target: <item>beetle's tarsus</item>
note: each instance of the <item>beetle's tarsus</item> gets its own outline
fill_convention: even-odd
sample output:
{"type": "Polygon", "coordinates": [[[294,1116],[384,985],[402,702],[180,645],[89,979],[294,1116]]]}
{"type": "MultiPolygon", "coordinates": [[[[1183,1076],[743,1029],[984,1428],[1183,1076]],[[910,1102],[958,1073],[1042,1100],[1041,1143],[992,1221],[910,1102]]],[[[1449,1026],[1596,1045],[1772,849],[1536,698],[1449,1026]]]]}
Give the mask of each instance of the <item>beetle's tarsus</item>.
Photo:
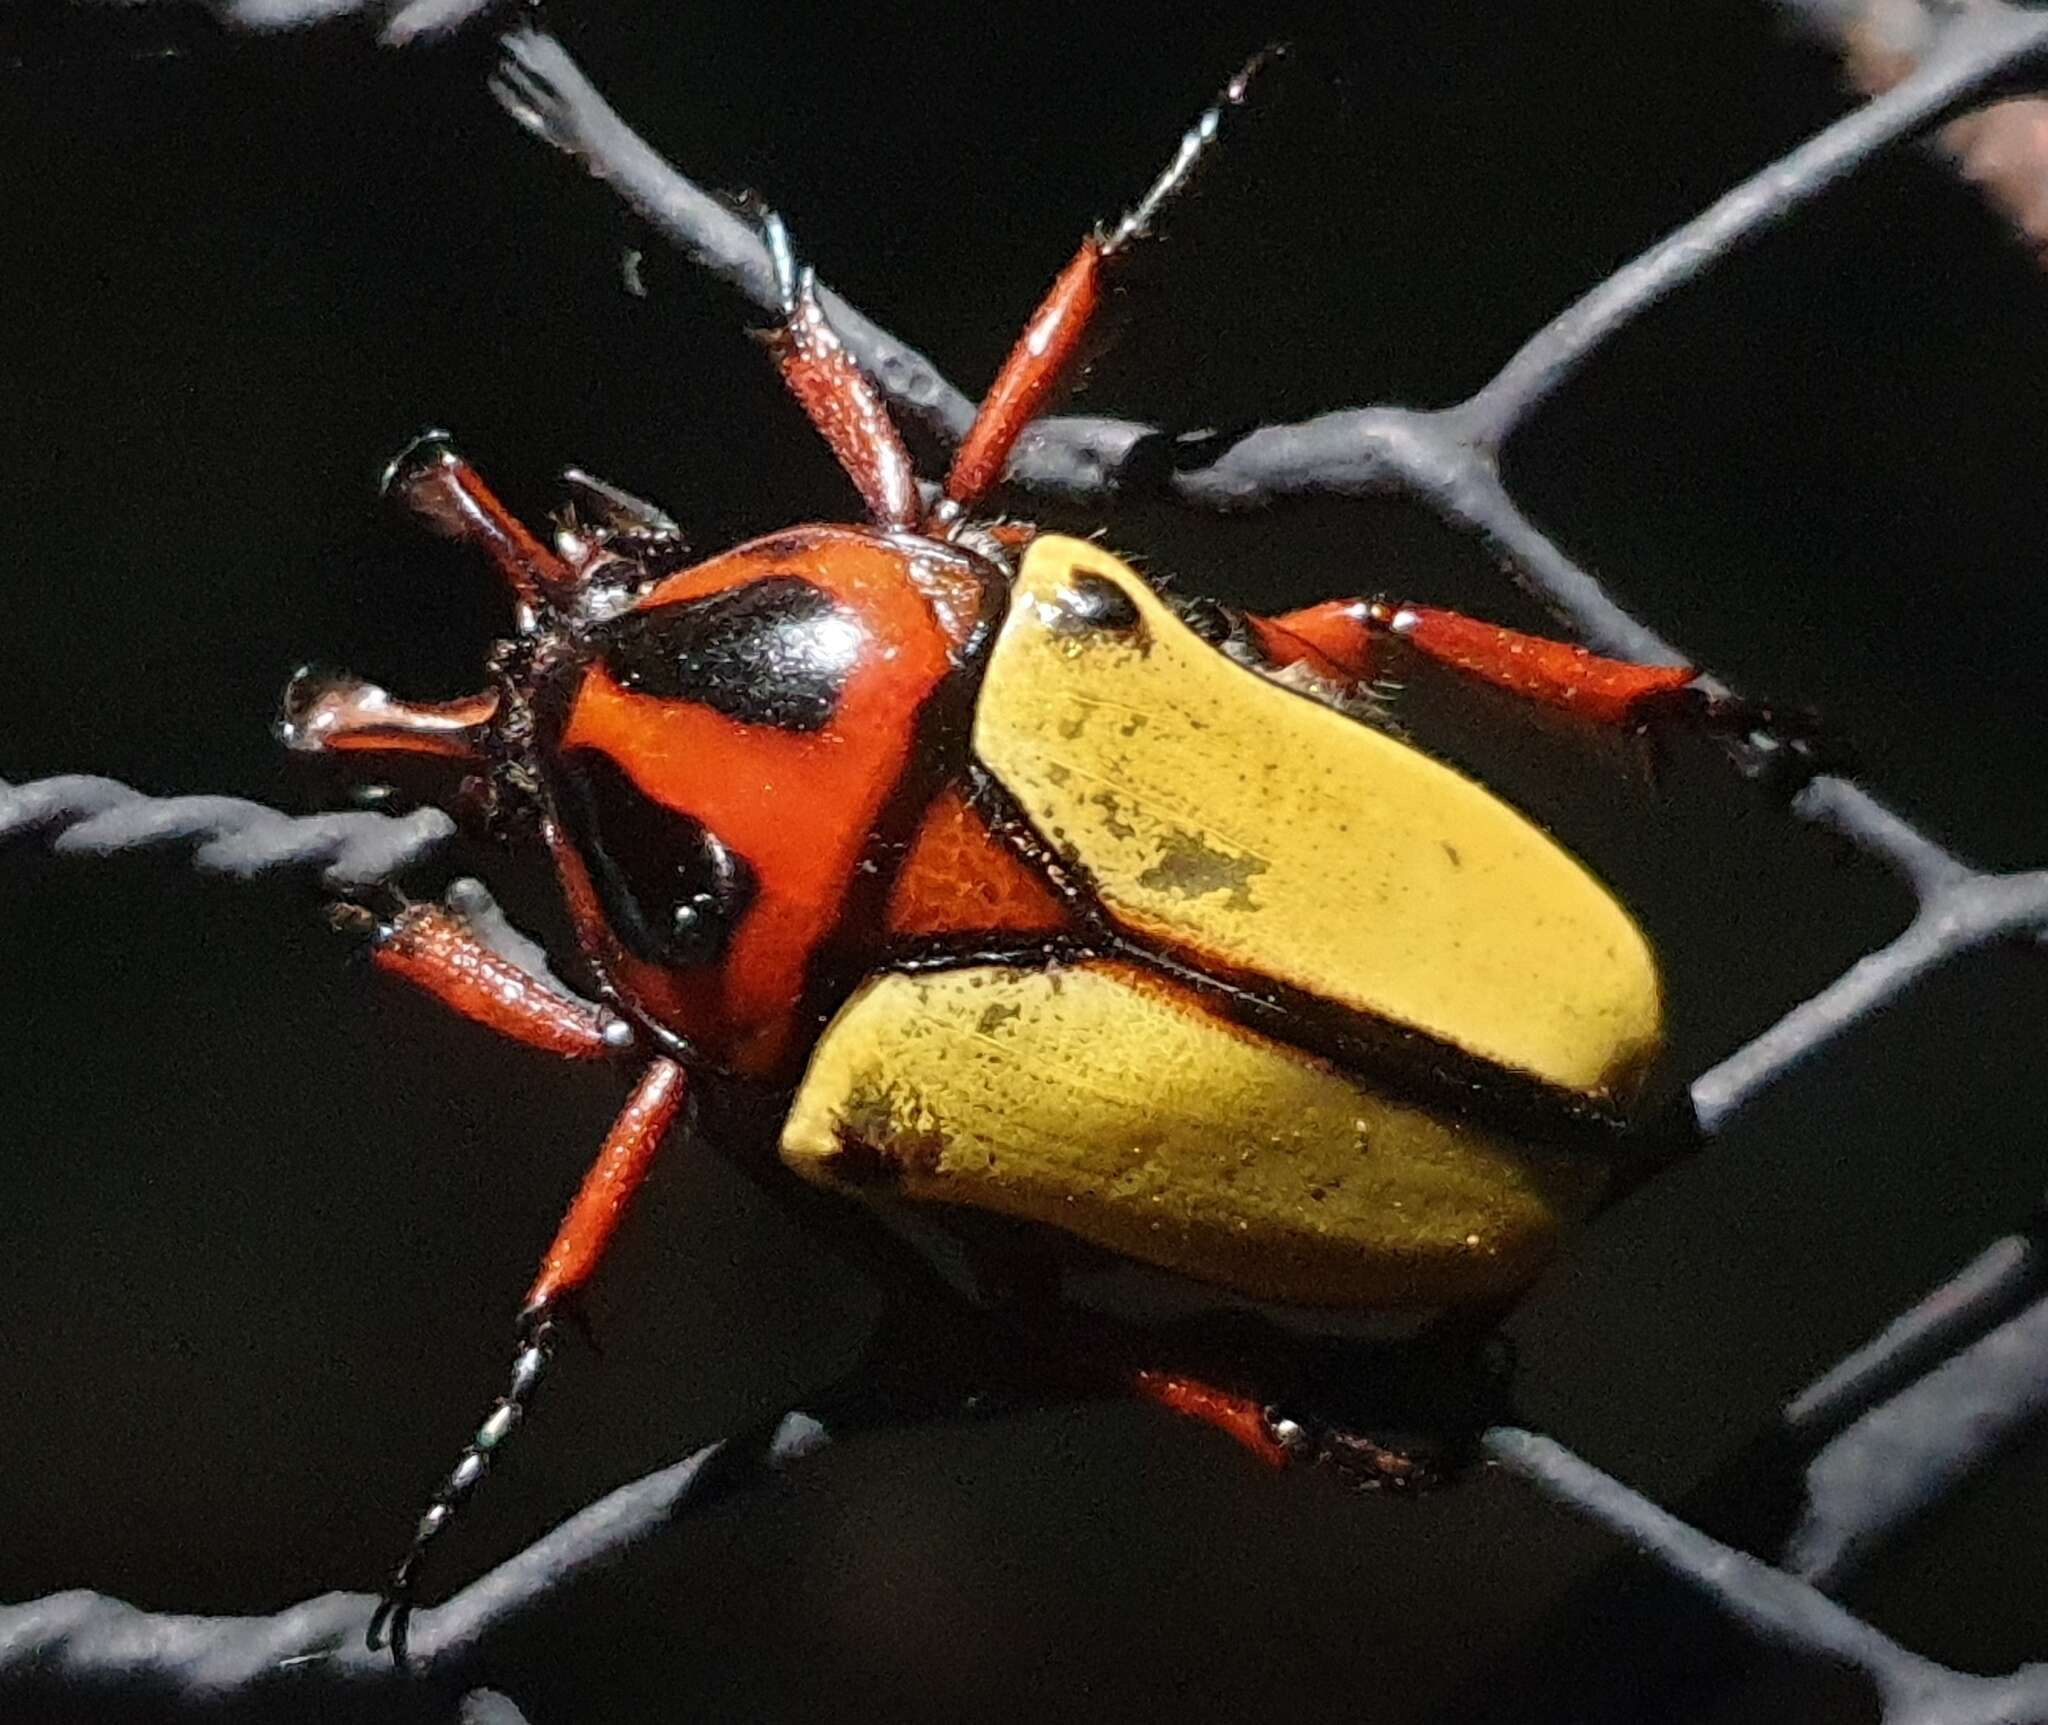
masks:
{"type": "Polygon", "coordinates": [[[1149,237],[1153,224],[1163,208],[1191,184],[1218,137],[1226,110],[1244,105],[1252,81],[1266,65],[1286,52],[1285,44],[1270,44],[1251,57],[1235,74],[1182,137],[1172,159],[1138,201],[1110,229],[1097,231],[1097,243],[1104,258],[1114,257],[1134,241],[1149,237]]]}
{"type": "Polygon", "coordinates": [[[1406,1494],[1434,1489],[1446,1483],[1454,1471],[1439,1457],[1383,1445],[1356,1432],[1330,1428],[1308,1438],[1305,1458],[1329,1470],[1355,1489],[1406,1494]]]}
{"type": "Polygon", "coordinates": [[[1789,797],[1820,774],[1851,774],[1858,768],[1853,747],[1812,705],[1759,700],[1693,684],[1644,699],[1641,717],[1652,740],[1661,721],[1691,727],[1740,743],[1745,775],[1789,797]]]}
{"type": "Polygon", "coordinates": [[[450,1522],[461,1505],[487,1475],[493,1454],[523,1419],[552,1357],[558,1313],[553,1303],[541,1301],[522,1312],[517,1325],[518,1341],[507,1390],[497,1399],[419,1519],[409,1547],[391,1573],[379,1605],[366,1630],[366,1645],[374,1652],[385,1644],[386,1631],[396,1667],[406,1665],[406,1637],[418,1572],[427,1549],[450,1522]]]}

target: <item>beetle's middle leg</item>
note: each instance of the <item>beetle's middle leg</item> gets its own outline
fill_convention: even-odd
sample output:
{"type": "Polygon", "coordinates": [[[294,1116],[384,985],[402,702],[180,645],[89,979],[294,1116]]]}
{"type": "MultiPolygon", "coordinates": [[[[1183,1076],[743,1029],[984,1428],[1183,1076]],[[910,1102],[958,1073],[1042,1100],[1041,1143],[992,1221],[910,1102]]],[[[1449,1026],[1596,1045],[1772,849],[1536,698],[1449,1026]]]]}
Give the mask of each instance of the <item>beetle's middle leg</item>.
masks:
{"type": "Polygon", "coordinates": [[[1334,600],[1274,617],[1247,615],[1242,619],[1262,655],[1276,670],[1297,664],[1331,680],[1354,685],[1371,681],[1383,643],[1395,639],[1432,662],[1539,704],[1606,726],[1631,729],[1661,716],[1682,717],[1720,733],[1774,732],[1791,741],[1810,742],[1816,729],[1810,715],[1743,699],[1706,686],[1689,665],[1648,665],[1605,657],[1579,645],[1521,632],[1445,609],[1383,599],[1334,600]]]}
{"type": "Polygon", "coordinates": [[[421,1516],[405,1554],[394,1568],[365,1636],[371,1650],[389,1644],[395,1663],[405,1663],[407,1628],[424,1553],[487,1474],[499,1449],[524,1417],[551,1361],[561,1321],[596,1269],[687,1100],[687,1075],[678,1063],[658,1056],[645,1068],[574,1197],[519,1311],[516,1346],[507,1387],[493,1404],[421,1516]]]}
{"type": "Polygon", "coordinates": [[[1379,599],[1334,600],[1274,617],[1246,616],[1243,620],[1261,654],[1275,670],[1297,665],[1330,680],[1353,685],[1368,683],[1380,667],[1384,644],[1394,639],[1433,662],[1540,704],[1612,726],[1634,725],[1696,684],[1698,672],[1685,665],[1643,665],[1599,656],[1580,646],[1501,627],[1448,610],[1379,599]]]}

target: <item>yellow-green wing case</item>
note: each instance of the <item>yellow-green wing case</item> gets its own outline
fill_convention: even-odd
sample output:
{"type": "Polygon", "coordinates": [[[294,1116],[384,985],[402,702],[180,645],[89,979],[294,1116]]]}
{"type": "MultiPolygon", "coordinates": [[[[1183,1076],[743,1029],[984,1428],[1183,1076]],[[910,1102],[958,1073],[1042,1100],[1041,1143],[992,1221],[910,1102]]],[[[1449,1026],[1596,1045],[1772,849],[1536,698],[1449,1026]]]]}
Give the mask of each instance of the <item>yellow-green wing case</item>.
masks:
{"type": "Polygon", "coordinates": [[[1029,547],[977,707],[973,746],[1046,841],[1091,881],[1112,918],[1141,941],[1284,984],[1603,1103],[1627,1099],[1661,1042],[1660,980],[1644,935],[1602,884],[1539,827],[1468,778],[1399,741],[1239,666],[1191,631],[1130,568],[1094,544],[1044,535],[1029,547]],[[1107,608],[1083,593],[1090,577],[1112,584],[1130,603],[1107,608]]]}
{"type": "Polygon", "coordinates": [[[818,1046],[783,1129],[782,1159],[807,1179],[881,1201],[965,1206],[1045,1223],[1126,1257],[1257,1298],[1305,1305],[1386,1308],[1492,1302],[1516,1293],[1551,1255],[1559,1225],[1591,1210],[1606,1175],[1598,1160],[1521,1147],[1465,1121],[1376,1093],[1370,1082],[1221,1018],[1187,987],[1130,963],[1094,961],[1053,968],[983,966],[872,978],[840,1011],[818,1046]]]}

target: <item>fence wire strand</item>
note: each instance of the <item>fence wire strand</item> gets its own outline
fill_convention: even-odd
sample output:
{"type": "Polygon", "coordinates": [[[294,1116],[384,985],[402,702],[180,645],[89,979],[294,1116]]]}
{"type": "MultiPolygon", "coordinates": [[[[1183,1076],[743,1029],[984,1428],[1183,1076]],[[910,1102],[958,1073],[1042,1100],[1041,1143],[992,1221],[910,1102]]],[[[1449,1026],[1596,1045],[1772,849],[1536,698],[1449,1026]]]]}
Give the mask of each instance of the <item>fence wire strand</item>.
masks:
{"type": "MultiPolygon", "coordinates": [[[[2048,13],[1992,0],[1959,6],[1784,0],[1789,9],[1842,40],[1871,99],[1735,189],[1564,310],[1465,402],[1433,411],[1374,405],[1258,429],[1164,466],[1141,458],[1163,435],[1141,422],[1073,415],[1044,420],[1022,443],[1007,477],[1022,486],[1096,500],[1148,485],[1200,509],[1242,509],[1301,494],[1399,492],[1509,556],[1518,579],[1597,649],[1654,662],[1683,657],[1521,513],[1497,474],[1499,449],[1580,365],[1632,319],[1892,145],[1936,133],[1964,158],[1989,115],[2039,99],[1979,106],[2037,80],[2048,63],[2048,13]]],[[[1541,1434],[1501,1426],[1485,1436],[1491,1459],[1680,1577],[1758,1641],[1847,1665],[1869,1679],[1887,1725],[1955,1725],[2048,1719],[2048,1664],[1993,1678],[1954,1672],[1898,1646],[1824,1592],[2048,1411],[2048,1261],[2031,1231],[2003,1239],[1785,1406],[1782,1429],[1804,1459],[1805,1508],[1775,1565],[1712,1540],[1541,1434]]],[[[335,1592],[260,1618],[156,1614],[83,1590],[0,1609],[0,1693],[157,1705],[165,1716],[195,1716],[264,1697],[330,1706],[374,1701],[377,1715],[519,1725],[517,1703],[477,1683],[483,1651],[574,1583],[713,1499],[814,1454],[831,1434],[812,1416],[794,1411],[612,1492],[414,1622],[415,1669],[403,1677],[361,1645],[372,1597],[335,1592]]],[[[1998,940],[2048,938],[2048,868],[1998,875],[1975,869],[1849,779],[1820,775],[1792,807],[1893,868],[1913,889],[1917,910],[1905,929],[1689,1086],[1700,1129],[1711,1138],[1748,1102],[1935,968],[1998,940]]],[[[446,842],[454,824],[440,812],[288,815],[242,798],[152,796],[105,778],[74,775],[0,786],[0,844],[32,838],[70,856],[185,846],[196,868],[243,877],[298,870],[343,893],[401,875],[446,842]]],[[[773,275],[755,228],[687,178],[623,121],[554,36],[518,21],[503,32],[491,89],[513,119],[605,183],[687,257],[772,311],[773,275]]],[[[477,23],[502,9],[484,0],[216,0],[208,9],[231,28],[276,29],[362,13],[392,46],[477,23]]],[[[890,399],[943,437],[958,439],[974,403],[918,352],[825,290],[831,321],[890,399]]],[[[505,921],[479,883],[458,881],[449,896],[501,951],[558,987],[540,949],[505,921]]],[[[1976,177],[2038,243],[2015,187],[1978,161],[1976,177]]]]}

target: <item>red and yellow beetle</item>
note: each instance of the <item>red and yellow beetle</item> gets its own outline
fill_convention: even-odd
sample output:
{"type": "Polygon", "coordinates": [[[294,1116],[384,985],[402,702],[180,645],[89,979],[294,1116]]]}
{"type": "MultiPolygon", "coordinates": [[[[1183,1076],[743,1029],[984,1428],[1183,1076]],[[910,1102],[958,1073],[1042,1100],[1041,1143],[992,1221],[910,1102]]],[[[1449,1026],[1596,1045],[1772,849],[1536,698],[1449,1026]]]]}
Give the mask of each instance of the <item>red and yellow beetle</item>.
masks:
{"type": "MultiPolygon", "coordinates": [[[[1586,1145],[1621,1126],[1662,1041],[1659,971],[1641,929],[1579,861],[1492,792],[1374,725],[1368,689],[1385,642],[1597,722],[1631,725],[1688,690],[1689,670],[1629,665],[1426,607],[1358,599],[1268,618],[1168,597],[1098,544],[975,519],[1017,440],[1072,363],[1107,272],[1189,174],[1216,122],[1213,110],[1131,214],[1085,240],[1029,323],[930,503],[880,399],[833,335],[774,218],[765,224],[785,303],[773,357],[867,504],[868,524],[796,526],[691,565],[662,513],[587,477],[551,546],[520,524],[440,435],[419,440],[391,466],[387,487],[438,530],[486,549],[514,592],[519,630],[493,652],[491,685],[467,700],[409,705],[363,682],[302,673],[287,694],[280,730],[294,748],[438,755],[467,767],[503,826],[536,833],[550,854],[603,1008],[579,1006],[512,965],[441,905],[414,904],[372,924],[376,963],[495,1030],[570,1059],[644,1058],[643,1071],[526,1295],[511,1382],[430,1504],[371,1629],[400,1649],[420,1557],[518,1421],[546,1366],[563,1309],[583,1287],[689,1093],[780,1124],[765,1162],[792,1190],[830,1189],[893,1221],[962,1241],[980,1295],[1020,1282],[1072,1293],[1102,1264],[1138,1265],[1181,1294],[1315,1312],[1494,1311],[1532,1279],[1565,1226],[1610,1194],[1615,1166],[1586,1145]]],[[[1108,1317],[1058,1333],[1096,1378],[1210,1421],[1277,1463],[1309,1442],[1248,1387],[1210,1382],[1144,1351],[1143,1331],[1108,1317]]]]}

